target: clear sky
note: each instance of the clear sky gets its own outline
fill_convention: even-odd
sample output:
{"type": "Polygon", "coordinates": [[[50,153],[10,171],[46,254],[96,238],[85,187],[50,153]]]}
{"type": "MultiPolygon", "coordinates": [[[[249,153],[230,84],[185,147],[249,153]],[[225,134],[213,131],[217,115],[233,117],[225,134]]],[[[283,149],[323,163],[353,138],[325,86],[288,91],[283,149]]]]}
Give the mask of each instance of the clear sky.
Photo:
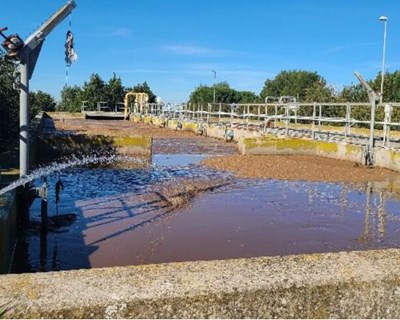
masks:
{"type": "MultiPolygon", "coordinates": [[[[82,85],[93,73],[97,73],[107,82],[115,71],[126,87],[147,81],[153,92],[167,102],[185,102],[197,85],[213,85],[215,75],[211,70],[216,70],[216,82],[226,81],[236,90],[248,90],[259,94],[266,79],[271,79],[282,70],[298,69],[316,71],[330,83],[339,86],[358,82],[353,73],[356,69],[368,79],[374,78],[381,68],[383,43],[384,25],[378,18],[383,15],[388,17],[387,32],[386,70],[392,72],[400,68],[400,0],[139,0],[76,0],[77,7],[72,14],[72,29],[75,39],[75,46],[79,59],[69,70],[68,85],[82,85]]],[[[65,82],[64,42],[69,23],[68,17],[46,39],[31,82],[31,89],[46,91],[58,99],[65,82]]],[[[7,26],[10,33],[18,33],[24,40],[67,0],[21,0],[16,1],[2,1],[0,9],[0,26],[7,26]]]]}

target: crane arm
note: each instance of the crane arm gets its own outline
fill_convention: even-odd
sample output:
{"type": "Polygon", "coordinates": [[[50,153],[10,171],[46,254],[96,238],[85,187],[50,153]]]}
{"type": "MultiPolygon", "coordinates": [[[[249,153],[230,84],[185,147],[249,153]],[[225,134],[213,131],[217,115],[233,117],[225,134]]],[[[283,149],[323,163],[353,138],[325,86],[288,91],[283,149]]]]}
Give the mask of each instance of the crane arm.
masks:
{"type": "Polygon", "coordinates": [[[25,45],[23,49],[28,48],[31,50],[33,50],[44,41],[44,40],[58,24],[62,22],[72,11],[76,6],[75,0],[70,0],[47,20],[33,33],[24,41],[25,45]]]}

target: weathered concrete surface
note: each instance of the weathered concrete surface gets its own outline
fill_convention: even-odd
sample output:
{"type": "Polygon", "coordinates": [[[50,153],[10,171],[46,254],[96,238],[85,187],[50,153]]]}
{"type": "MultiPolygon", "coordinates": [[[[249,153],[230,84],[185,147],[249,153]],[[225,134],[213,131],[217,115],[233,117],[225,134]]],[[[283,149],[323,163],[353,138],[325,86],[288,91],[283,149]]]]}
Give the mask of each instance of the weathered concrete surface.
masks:
{"type": "Polygon", "coordinates": [[[70,135],[46,135],[41,138],[42,143],[40,147],[42,158],[51,158],[74,154],[82,154],[86,155],[96,153],[100,154],[105,153],[112,153],[128,155],[138,155],[150,157],[151,155],[152,143],[152,138],[139,136],[131,137],[111,137],[99,135],[79,135],[74,134],[70,135]]]}
{"type": "Polygon", "coordinates": [[[16,190],[0,195],[0,274],[9,272],[9,269],[11,262],[13,254],[16,237],[17,229],[17,211],[16,190]]]}
{"type": "Polygon", "coordinates": [[[26,318],[211,318],[400,318],[400,250],[332,253],[278,257],[267,257],[233,260],[120,267],[51,273],[43,273],[0,276],[0,304],[10,302],[14,306],[8,316],[26,318]]]}
{"type": "MultiPolygon", "coordinates": [[[[239,141],[239,149],[242,154],[252,154],[256,155],[267,154],[299,154],[320,156],[349,161],[360,163],[364,163],[365,146],[350,144],[343,142],[329,142],[313,140],[290,138],[279,138],[272,136],[266,136],[262,138],[244,138],[239,141]]],[[[374,165],[378,167],[386,168],[391,170],[400,171],[400,150],[384,148],[374,148],[374,165]]]]}
{"type": "MultiPolygon", "coordinates": [[[[0,196],[0,274],[3,273],[9,272],[11,262],[15,245],[17,230],[17,209],[18,204],[16,191],[14,190],[1,195],[0,196]]],[[[15,180],[19,178],[19,152],[17,148],[13,150],[0,154],[0,188],[4,187],[11,183],[15,180]]],[[[34,165],[37,159],[38,147],[38,136],[42,133],[44,118],[44,113],[40,113],[30,122],[30,139],[29,158],[30,166],[34,165]]]]}
{"type": "Polygon", "coordinates": [[[276,138],[278,137],[268,135],[262,138],[244,138],[239,141],[239,150],[241,154],[298,154],[322,156],[337,159],[359,162],[363,162],[364,146],[352,145],[342,142],[338,143],[313,140],[309,140],[296,138],[276,138]]]}
{"type": "Polygon", "coordinates": [[[129,135],[121,136],[110,136],[98,134],[87,134],[77,133],[73,131],[63,132],[57,131],[52,118],[50,116],[46,116],[43,126],[43,133],[40,138],[41,143],[39,147],[41,159],[43,161],[49,158],[55,158],[72,154],[79,155],[89,155],[95,153],[113,153],[127,155],[143,156],[149,158],[152,152],[152,138],[148,136],[129,135]]]}
{"type": "Polygon", "coordinates": [[[383,167],[397,171],[400,171],[400,150],[398,149],[379,148],[375,148],[374,153],[375,165],[378,166],[383,167]]]}
{"type": "MultiPolygon", "coordinates": [[[[233,131],[233,141],[237,141],[239,150],[241,154],[267,155],[280,154],[292,154],[315,155],[336,159],[350,161],[362,164],[365,162],[365,146],[342,141],[332,142],[302,138],[285,137],[279,137],[269,134],[264,134],[260,132],[252,130],[248,130],[244,127],[240,128],[230,128],[224,125],[213,124],[211,125],[205,125],[203,129],[206,136],[221,139],[225,139],[227,130],[233,131]]],[[[374,165],[380,167],[400,171],[400,150],[380,147],[374,148],[374,165]]],[[[172,129],[176,129],[178,125],[178,120],[174,119],[170,120],[152,116],[145,116],[141,117],[135,116],[131,119],[136,122],[141,121],[158,125],[165,124],[165,126],[172,129]]],[[[181,130],[187,130],[197,133],[201,128],[199,124],[195,122],[186,120],[179,122],[183,125],[181,130]]]]}

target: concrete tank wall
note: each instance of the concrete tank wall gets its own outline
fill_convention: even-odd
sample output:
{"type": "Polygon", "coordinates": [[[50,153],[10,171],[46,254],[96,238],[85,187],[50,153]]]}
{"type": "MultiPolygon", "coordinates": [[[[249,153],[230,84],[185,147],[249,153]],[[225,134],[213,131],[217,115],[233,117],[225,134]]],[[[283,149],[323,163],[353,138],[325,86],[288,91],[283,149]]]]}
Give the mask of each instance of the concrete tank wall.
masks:
{"type": "MultiPolygon", "coordinates": [[[[18,204],[17,193],[15,189],[0,196],[0,273],[5,273],[9,272],[16,240],[17,234],[18,204]]],[[[19,178],[19,149],[0,154],[0,188],[4,187],[19,178]]],[[[43,126],[43,121],[46,116],[44,113],[40,113],[30,122],[30,146],[29,155],[30,167],[36,162],[38,151],[38,136],[41,134],[43,126]]]]}
{"type": "Polygon", "coordinates": [[[41,137],[40,144],[41,155],[41,160],[50,159],[73,154],[78,155],[90,155],[96,152],[100,154],[105,153],[116,153],[128,155],[138,155],[146,157],[151,157],[152,143],[152,138],[150,137],[137,136],[131,137],[111,137],[100,135],[95,135],[74,134],[70,135],[48,135],[41,137]]]}
{"type": "MultiPolygon", "coordinates": [[[[11,308],[7,316],[17,318],[208,318],[400,318],[400,250],[395,249],[348,252],[253,258],[218,261],[203,261],[96,269],[0,276],[0,305],[10,304],[11,308]]],[[[363,158],[363,147],[359,146],[298,139],[279,139],[275,137],[244,137],[244,130],[235,132],[235,138],[239,137],[242,153],[307,153],[360,162],[363,158]]],[[[375,157],[379,165],[396,167],[400,155],[392,150],[376,150],[375,157]]],[[[218,126],[207,127],[207,135],[223,138],[223,128],[218,126]]],[[[183,130],[197,130],[197,125],[183,123],[183,130]]],[[[169,121],[167,127],[176,128],[177,122],[169,121]]],[[[159,120],[152,118],[153,125],[159,120]]]]}
{"type": "MultiPolygon", "coordinates": [[[[226,139],[226,130],[232,130],[233,134],[233,141],[238,142],[239,151],[243,154],[300,154],[315,155],[360,163],[364,163],[365,146],[346,143],[347,142],[328,142],[324,141],[295,138],[283,138],[270,135],[266,135],[257,131],[246,130],[245,128],[230,128],[221,124],[206,125],[204,135],[219,139],[226,139]]],[[[187,120],[168,119],[147,115],[141,116],[134,115],[131,120],[137,122],[139,121],[176,130],[180,122],[182,126],[181,130],[188,130],[198,134],[200,127],[198,123],[187,120]]],[[[400,170],[400,152],[394,150],[383,148],[374,149],[375,165],[394,170],[400,170]]]]}
{"type": "Polygon", "coordinates": [[[17,232],[17,210],[16,191],[14,190],[12,191],[0,196],[0,274],[9,272],[10,267],[14,250],[17,232]]]}
{"type": "Polygon", "coordinates": [[[203,261],[96,269],[0,276],[0,305],[11,302],[13,307],[7,316],[18,318],[284,318],[400,318],[400,249],[374,251],[330,253],[211,261],[203,261]]]}
{"type": "MultiPolygon", "coordinates": [[[[229,128],[224,125],[212,124],[207,126],[204,134],[210,137],[221,139],[225,139],[226,130],[232,130],[233,134],[233,141],[237,141],[239,150],[241,154],[301,154],[321,156],[364,164],[365,146],[352,144],[344,142],[328,142],[319,140],[315,140],[296,138],[284,138],[262,134],[261,132],[248,130],[244,128],[229,128]]],[[[383,148],[374,148],[374,165],[380,167],[386,168],[400,172],[400,151],[395,149],[383,148]]],[[[199,126],[196,122],[186,120],[168,119],[151,116],[142,116],[144,117],[134,116],[133,120],[157,125],[161,125],[164,123],[166,127],[176,130],[179,121],[182,125],[182,130],[188,130],[198,134],[199,126]]]]}
{"type": "MultiPolygon", "coordinates": [[[[254,154],[258,155],[267,154],[303,154],[320,156],[355,162],[363,164],[365,161],[364,157],[365,147],[360,145],[349,144],[344,142],[335,143],[315,140],[311,140],[291,138],[279,138],[272,136],[267,136],[260,138],[244,138],[239,141],[239,149],[242,154],[254,154]]],[[[376,166],[398,171],[400,171],[400,150],[381,148],[374,148],[374,165],[376,166]]]]}

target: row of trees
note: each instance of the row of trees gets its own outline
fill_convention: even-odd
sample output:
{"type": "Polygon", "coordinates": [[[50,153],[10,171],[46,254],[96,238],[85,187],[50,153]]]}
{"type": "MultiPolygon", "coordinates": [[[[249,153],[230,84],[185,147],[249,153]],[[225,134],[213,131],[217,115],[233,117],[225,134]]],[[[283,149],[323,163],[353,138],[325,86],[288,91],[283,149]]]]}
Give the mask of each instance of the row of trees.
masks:
{"type": "Polygon", "coordinates": [[[107,83],[97,74],[92,74],[88,82],[84,82],[82,87],[78,86],[66,87],[61,91],[61,101],[58,109],[62,111],[75,112],[81,111],[82,102],[86,101],[86,105],[87,105],[94,110],[99,102],[103,101],[108,103],[111,106],[124,101],[125,94],[130,91],[147,93],[149,97],[149,102],[154,104],[156,97],[146,82],[130,87],[124,87],[120,78],[114,73],[107,83]]]}
{"type": "MultiPolygon", "coordinates": [[[[228,83],[224,82],[211,86],[200,85],[191,93],[189,103],[208,103],[213,102],[213,93],[215,87],[216,97],[216,102],[221,103],[264,103],[266,97],[294,96],[300,102],[368,102],[368,96],[366,91],[361,84],[353,84],[345,87],[339,92],[333,86],[329,85],[325,79],[316,72],[300,70],[281,71],[274,79],[267,79],[259,95],[248,91],[237,91],[229,87],[228,83]]],[[[384,83],[384,92],[383,101],[387,102],[400,101],[400,70],[394,72],[385,74],[384,83]]],[[[376,92],[380,92],[381,75],[379,72],[375,79],[368,82],[376,92]]]]}
{"type": "Polygon", "coordinates": [[[210,87],[203,85],[198,86],[191,94],[190,97],[189,102],[193,104],[200,104],[209,103],[214,101],[214,91],[215,93],[215,101],[219,103],[250,103],[259,102],[259,96],[252,92],[248,91],[238,91],[230,87],[227,82],[221,82],[212,87],[210,87]]]}

